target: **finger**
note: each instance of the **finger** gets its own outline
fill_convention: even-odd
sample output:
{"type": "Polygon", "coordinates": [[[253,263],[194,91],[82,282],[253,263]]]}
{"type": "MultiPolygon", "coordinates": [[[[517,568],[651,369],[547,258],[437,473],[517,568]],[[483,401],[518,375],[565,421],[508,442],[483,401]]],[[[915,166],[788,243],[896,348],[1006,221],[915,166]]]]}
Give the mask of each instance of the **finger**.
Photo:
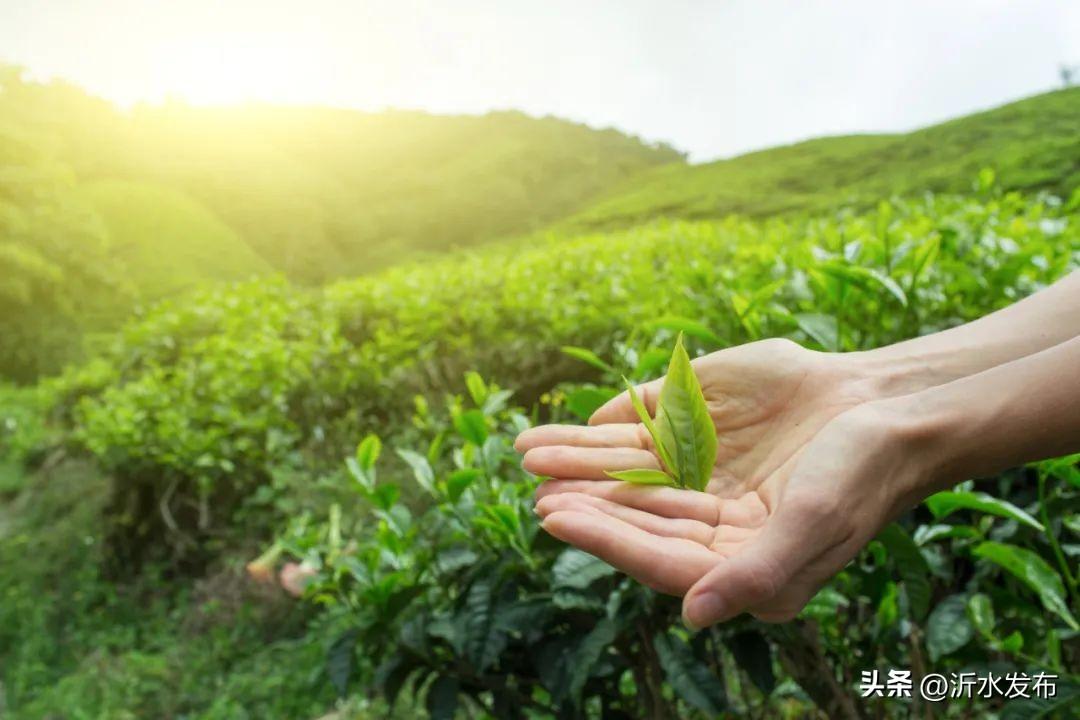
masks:
{"type": "Polygon", "coordinates": [[[754,607],[770,605],[798,572],[836,545],[836,533],[823,523],[818,523],[794,513],[778,511],[765,525],[761,533],[747,541],[734,553],[720,562],[687,593],[683,606],[683,616],[688,625],[699,628],[730,619],[754,607]]]}
{"type": "Polygon", "coordinates": [[[550,480],[541,484],[535,493],[538,501],[549,495],[568,492],[581,493],[604,499],[624,506],[641,510],[665,517],[690,519],[716,526],[722,501],[706,493],[667,487],[635,485],[617,480],[550,480]]]}
{"type": "Polygon", "coordinates": [[[565,510],[552,513],[541,523],[545,530],[556,537],[594,555],[659,592],[681,595],[709,570],[717,561],[717,557],[701,545],[689,540],[656,536],[601,512],[586,512],[565,510]]]}
{"type": "Polygon", "coordinates": [[[594,427],[574,425],[544,425],[526,430],[517,437],[514,446],[517,451],[523,453],[534,448],[548,446],[565,446],[603,448],[625,447],[641,449],[649,449],[652,443],[644,426],[638,423],[613,423],[594,427]]]}
{"type": "Polygon", "coordinates": [[[709,548],[716,536],[716,529],[700,521],[680,518],[668,518],[633,508],[590,495],[581,493],[559,493],[544,497],[536,505],[536,512],[543,518],[555,512],[566,510],[601,512],[655,535],[666,537],[687,539],[709,548]]]}
{"type": "Polygon", "coordinates": [[[568,446],[545,446],[531,449],[526,452],[522,464],[525,470],[533,474],[559,478],[606,479],[605,471],[625,470],[642,468],[661,469],[658,460],[652,453],[646,450],[631,448],[583,448],[568,446]]]}
{"type": "MultiPolygon", "coordinates": [[[[640,419],[633,407],[628,390],[620,394],[607,402],[594,412],[588,422],[591,427],[609,423],[625,423],[638,422],[640,419]]],[[[636,391],[649,413],[655,416],[656,412],[656,405],[663,382],[663,377],[637,386],[636,391]]]]}

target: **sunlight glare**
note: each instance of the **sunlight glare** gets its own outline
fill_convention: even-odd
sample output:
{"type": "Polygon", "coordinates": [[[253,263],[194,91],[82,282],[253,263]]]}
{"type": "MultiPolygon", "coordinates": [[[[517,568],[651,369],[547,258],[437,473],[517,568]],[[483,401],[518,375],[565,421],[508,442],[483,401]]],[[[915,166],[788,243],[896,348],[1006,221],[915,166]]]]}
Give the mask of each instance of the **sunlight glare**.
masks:
{"type": "Polygon", "coordinates": [[[194,105],[222,105],[249,102],[269,102],[283,104],[300,104],[325,100],[325,78],[319,70],[318,57],[320,50],[317,42],[303,42],[294,34],[234,32],[216,32],[193,35],[175,40],[163,46],[157,76],[161,83],[159,97],[179,99],[194,105]]]}

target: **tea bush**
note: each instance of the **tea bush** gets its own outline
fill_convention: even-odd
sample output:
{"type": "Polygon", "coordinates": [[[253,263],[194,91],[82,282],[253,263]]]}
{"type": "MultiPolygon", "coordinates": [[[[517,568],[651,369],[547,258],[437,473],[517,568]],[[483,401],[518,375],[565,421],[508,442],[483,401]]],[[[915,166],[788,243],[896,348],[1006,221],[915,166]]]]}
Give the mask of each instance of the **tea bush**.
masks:
{"type": "MultiPolygon", "coordinates": [[[[1078,229],[1055,200],[1007,195],[977,199],[938,197],[883,203],[874,213],[758,223],[735,219],[717,223],[662,223],[618,234],[549,240],[534,247],[511,247],[409,267],[315,291],[292,288],[284,280],[254,282],[204,291],[189,302],[165,302],[128,327],[102,357],[53,383],[56,417],[69,419],[75,439],[95,454],[117,479],[114,509],[122,547],[145,546],[164,536],[181,555],[230,526],[239,507],[268,508],[297,496],[296,478],[325,466],[366,429],[403,426],[412,394],[436,397],[470,369],[514,385],[521,403],[530,404],[560,381],[597,379],[597,370],[559,352],[567,344],[604,355],[633,353],[638,346],[681,329],[707,349],[768,336],[786,336],[834,351],[871,347],[969,320],[1017,299],[1057,277],[1074,263],[1078,229]]],[[[657,370],[656,353],[641,358],[645,374],[657,370]]]]}
{"type": "MultiPolygon", "coordinates": [[[[531,515],[531,484],[509,447],[515,431],[540,418],[583,418],[616,390],[620,373],[639,379],[660,374],[677,332],[697,353],[764,337],[787,337],[829,352],[870,348],[968,321],[1016,300],[1075,268],[1080,260],[1080,232],[1075,203],[996,192],[986,173],[981,197],[930,196],[881,203],[875,211],[773,221],[661,222],[628,231],[492,249],[311,290],[276,279],[205,290],[191,300],[161,303],[129,326],[99,358],[41,387],[39,397],[68,451],[86,448],[112,477],[106,547],[128,572],[150,557],[209,559],[238,540],[288,518],[281,545],[318,574],[306,595],[348,620],[327,658],[329,673],[343,694],[394,698],[402,688],[441,718],[459,706],[496,716],[666,717],[735,712],[801,717],[815,706],[832,718],[912,711],[909,703],[861,700],[853,689],[860,670],[874,667],[1040,669],[1060,673],[1059,702],[1075,697],[1079,475],[1074,458],[1041,464],[941,494],[885,532],[814,600],[796,624],[776,628],[742,620],[692,636],[678,626],[677,604],[624,580],[590,557],[552,544],[531,515]],[[375,439],[343,467],[339,462],[369,432],[386,442],[375,478],[375,439]]],[[[1026,712],[1014,702],[1006,716],[1026,712]]]]}

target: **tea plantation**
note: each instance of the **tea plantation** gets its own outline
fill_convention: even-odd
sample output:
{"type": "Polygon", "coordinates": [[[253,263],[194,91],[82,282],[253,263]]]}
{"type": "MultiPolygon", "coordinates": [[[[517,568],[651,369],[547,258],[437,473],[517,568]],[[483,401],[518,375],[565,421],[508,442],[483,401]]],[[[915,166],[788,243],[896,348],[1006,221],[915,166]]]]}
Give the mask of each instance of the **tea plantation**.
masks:
{"type": "MultiPolygon", "coordinates": [[[[1012,302],[1072,270],[1080,260],[1079,201],[1001,192],[984,172],[978,195],[883,200],[874,211],[766,221],[664,222],[609,234],[549,238],[526,248],[511,245],[314,289],[296,288],[281,278],[210,288],[188,299],[164,302],[128,325],[95,360],[31,388],[5,390],[3,547],[0,646],[5,706],[18,717],[315,717],[338,706],[342,717],[417,716],[462,717],[712,717],[725,713],[773,717],[906,715],[908,704],[860,699],[854,685],[862,668],[885,667],[1040,669],[1061,675],[1056,709],[1077,699],[1077,563],[1080,472],[1069,458],[966,483],[893,524],[790,625],[766,626],[746,619],[691,635],[678,623],[678,604],[622,578],[606,566],[543,535],[531,511],[532,486],[511,446],[514,433],[539,419],[582,419],[617,387],[620,373],[641,379],[661,373],[673,336],[681,330],[695,353],[763,338],[786,337],[829,353],[869,348],[960,323],[1012,302]],[[301,602],[245,578],[240,565],[273,544],[271,556],[301,562],[314,576],[301,602]]],[[[1034,717],[1046,707],[1020,700],[949,712],[1001,711],[1004,717],[1034,717]]]]}

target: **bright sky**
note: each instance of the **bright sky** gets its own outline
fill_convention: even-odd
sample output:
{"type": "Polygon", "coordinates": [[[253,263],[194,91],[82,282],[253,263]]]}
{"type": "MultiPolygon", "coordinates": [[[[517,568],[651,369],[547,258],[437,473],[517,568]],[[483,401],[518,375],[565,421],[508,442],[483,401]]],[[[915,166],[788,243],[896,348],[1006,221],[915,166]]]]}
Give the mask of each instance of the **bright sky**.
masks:
{"type": "Polygon", "coordinates": [[[176,96],[201,104],[260,100],[377,109],[391,106],[449,113],[474,113],[509,107],[617,128],[654,140],[667,140],[701,161],[825,134],[911,129],[1057,86],[1059,64],[1080,65],[1080,3],[1075,0],[786,0],[652,0],[545,0],[541,2],[502,0],[310,0],[186,0],[179,2],[116,0],[0,0],[0,60],[23,65],[37,78],[62,77],[124,105],[176,96]]]}

